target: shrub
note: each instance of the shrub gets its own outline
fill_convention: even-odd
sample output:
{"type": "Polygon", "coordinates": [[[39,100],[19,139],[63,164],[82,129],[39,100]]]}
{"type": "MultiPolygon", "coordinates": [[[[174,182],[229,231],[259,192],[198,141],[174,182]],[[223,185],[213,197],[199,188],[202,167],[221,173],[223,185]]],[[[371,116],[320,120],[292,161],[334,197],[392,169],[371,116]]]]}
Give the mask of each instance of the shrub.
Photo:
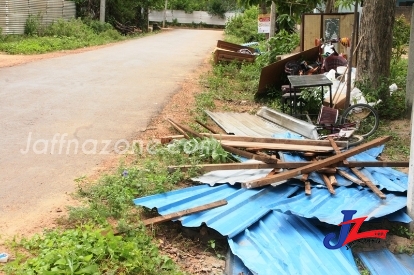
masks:
{"type": "Polygon", "coordinates": [[[40,35],[41,35],[41,30],[42,26],[41,24],[42,18],[40,14],[36,15],[34,15],[30,14],[26,20],[25,24],[24,33],[25,34],[29,36],[40,35]]]}
{"type": "Polygon", "coordinates": [[[240,38],[244,42],[260,41],[265,40],[265,35],[261,33],[258,33],[257,24],[257,20],[259,12],[258,7],[251,7],[249,10],[245,10],[243,14],[237,15],[229,20],[226,24],[225,29],[225,33],[228,35],[232,35],[240,38]]]}
{"type": "Polygon", "coordinates": [[[393,42],[392,56],[393,62],[397,62],[401,60],[402,55],[406,54],[407,52],[407,47],[409,43],[410,37],[410,26],[406,21],[403,15],[399,16],[401,17],[396,18],[393,28],[393,38],[392,42],[393,42]]]}
{"type": "Polygon", "coordinates": [[[269,61],[267,62],[272,63],[276,61],[276,56],[291,53],[299,44],[300,40],[299,35],[298,33],[294,33],[290,34],[287,30],[282,30],[273,37],[268,40],[269,49],[268,53],[267,51],[269,61]]]}

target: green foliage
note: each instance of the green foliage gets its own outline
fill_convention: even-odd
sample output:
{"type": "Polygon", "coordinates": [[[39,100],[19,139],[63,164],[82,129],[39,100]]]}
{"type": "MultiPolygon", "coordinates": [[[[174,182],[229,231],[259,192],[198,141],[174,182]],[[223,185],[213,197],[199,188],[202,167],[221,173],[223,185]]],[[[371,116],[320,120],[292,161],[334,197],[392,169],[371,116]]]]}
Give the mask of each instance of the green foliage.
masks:
{"type": "Polygon", "coordinates": [[[299,47],[300,38],[298,33],[290,33],[284,30],[282,30],[273,37],[268,40],[269,50],[266,54],[267,54],[269,59],[268,64],[272,63],[276,61],[276,56],[291,53],[298,45],[299,47]]]}
{"type": "MultiPolygon", "coordinates": [[[[190,0],[169,0],[168,3],[168,9],[175,10],[183,10],[188,13],[195,11],[206,11],[212,15],[216,15],[220,17],[224,17],[224,13],[237,9],[237,0],[202,0],[198,1],[190,0]]],[[[163,10],[165,6],[159,6],[156,10],[163,10]]]]}
{"type": "Polygon", "coordinates": [[[144,227],[129,232],[127,237],[115,236],[111,230],[95,229],[91,226],[85,225],[80,227],[63,231],[59,230],[53,230],[46,232],[42,235],[36,235],[30,239],[24,239],[14,244],[18,251],[24,251],[17,256],[16,260],[5,266],[7,274],[22,274],[26,275],[35,274],[146,274],[181,274],[171,260],[165,256],[160,255],[157,248],[146,233],[144,227]]]}
{"type": "Polygon", "coordinates": [[[228,157],[228,153],[222,148],[220,143],[216,139],[212,138],[205,138],[201,140],[197,138],[193,138],[188,140],[183,139],[179,140],[174,140],[174,142],[168,145],[165,149],[172,153],[176,153],[180,154],[184,153],[188,155],[195,156],[201,161],[210,161],[214,163],[221,163],[226,162],[228,157]]]}
{"type": "Polygon", "coordinates": [[[244,13],[237,15],[232,18],[226,23],[225,32],[226,35],[232,35],[238,37],[244,42],[260,41],[265,40],[265,34],[258,33],[257,20],[259,12],[258,7],[252,7],[244,11],[244,13]]]}
{"type": "Polygon", "coordinates": [[[295,28],[296,22],[296,21],[291,15],[287,14],[280,14],[276,19],[276,24],[278,25],[278,29],[279,29],[282,31],[287,31],[288,33],[292,33],[295,31],[296,27],[295,28]]]}
{"type": "Polygon", "coordinates": [[[409,23],[406,22],[405,18],[402,14],[400,17],[396,18],[394,23],[393,30],[393,39],[392,58],[393,62],[399,62],[401,59],[402,55],[407,54],[407,50],[410,38],[410,27],[409,23]]]}
{"type": "Polygon", "coordinates": [[[41,25],[42,17],[40,14],[36,15],[34,15],[30,14],[26,20],[25,24],[24,33],[25,34],[29,36],[40,35],[41,35],[42,23],[41,25]]]}
{"type": "Polygon", "coordinates": [[[381,118],[390,120],[404,118],[407,111],[405,100],[405,91],[408,63],[404,58],[399,61],[391,61],[390,78],[381,78],[379,87],[375,89],[372,88],[370,80],[366,79],[357,81],[355,85],[361,90],[368,102],[374,102],[381,101],[376,107],[381,118]],[[389,86],[394,83],[395,83],[399,89],[391,94],[389,90],[389,86]]]}
{"type": "MultiPolygon", "coordinates": [[[[8,35],[4,37],[3,41],[0,45],[0,51],[6,52],[10,54],[30,54],[43,53],[62,50],[68,50],[91,46],[104,44],[125,39],[126,38],[122,36],[108,24],[102,24],[95,21],[89,21],[86,25],[81,19],[74,19],[67,21],[61,19],[44,28],[39,25],[33,24],[27,24],[30,28],[29,37],[17,36],[8,35]]],[[[33,17],[29,22],[35,22],[37,17],[33,17]]]]}

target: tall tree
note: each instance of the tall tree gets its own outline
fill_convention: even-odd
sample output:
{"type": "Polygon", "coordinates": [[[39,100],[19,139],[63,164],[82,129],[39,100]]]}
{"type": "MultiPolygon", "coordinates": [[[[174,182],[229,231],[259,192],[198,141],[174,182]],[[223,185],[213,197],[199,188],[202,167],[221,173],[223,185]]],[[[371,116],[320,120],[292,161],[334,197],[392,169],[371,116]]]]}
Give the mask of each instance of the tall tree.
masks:
{"type": "Polygon", "coordinates": [[[359,37],[363,37],[360,46],[357,59],[357,80],[369,79],[372,88],[376,88],[380,86],[381,79],[389,77],[390,72],[390,68],[392,48],[393,26],[395,19],[395,14],[396,0],[371,0],[369,1],[364,1],[363,9],[360,26],[360,33],[359,37]]]}
{"type": "Polygon", "coordinates": [[[325,2],[325,13],[334,13],[338,12],[338,7],[336,4],[335,6],[336,2],[335,0],[327,0],[323,1],[325,2]]]}

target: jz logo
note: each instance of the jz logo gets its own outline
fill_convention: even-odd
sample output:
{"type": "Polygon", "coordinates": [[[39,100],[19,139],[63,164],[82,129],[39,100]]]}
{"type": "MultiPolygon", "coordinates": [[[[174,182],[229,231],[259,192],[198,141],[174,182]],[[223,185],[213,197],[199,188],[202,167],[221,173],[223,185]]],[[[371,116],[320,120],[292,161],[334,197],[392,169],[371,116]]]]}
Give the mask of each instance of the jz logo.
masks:
{"type": "Polygon", "coordinates": [[[359,218],[352,219],[353,215],[358,211],[355,210],[344,210],[340,212],[344,215],[343,222],[337,226],[341,226],[341,228],[338,241],[336,245],[331,245],[330,241],[336,238],[336,233],[330,233],[326,235],[323,241],[324,246],[329,249],[337,249],[351,242],[359,239],[370,238],[374,238],[385,239],[387,234],[388,230],[374,230],[363,232],[358,232],[362,224],[367,217],[367,216],[359,218]],[[351,224],[356,224],[351,228],[351,224]]]}

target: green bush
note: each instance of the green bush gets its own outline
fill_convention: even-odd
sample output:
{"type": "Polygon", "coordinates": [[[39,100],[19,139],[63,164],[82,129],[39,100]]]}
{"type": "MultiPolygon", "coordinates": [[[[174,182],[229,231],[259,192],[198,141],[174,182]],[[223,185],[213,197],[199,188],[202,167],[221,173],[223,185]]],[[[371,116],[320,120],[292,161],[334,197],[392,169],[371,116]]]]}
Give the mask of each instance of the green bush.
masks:
{"type": "Polygon", "coordinates": [[[357,81],[354,85],[361,90],[368,102],[374,102],[381,101],[376,107],[381,118],[391,120],[404,118],[407,111],[405,100],[406,76],[407,78],[408,62],[405,58],[398,61],[391,61],[390,77],[381,80],[381,85],[376,89],[372,89],[370,81],[366,79],[357,81]],[[391,94],[389,90],[389,86],[395,83],[399,89],[391,94]]]}
{"type": "Polygon", "coordinates": [[[104,44],[125,39],[126,38],[121,35],[109,24],[102,24],[96,21],[87,21],[86,25],[81,19],[75,19],[68,21],[61,19],[53,23],[47,27],[43,27],[35,22],[41,22],[37,21],[38,17],[30,17],[27,22],[27,32],[30,36],[26,37],[15,35],[10,35],[4,36],[0,45],[0,50],[12,54],[34,54],[43,53],[61,50],[68,50],[91,46],[104,44]]]}
{"type": "Polygon", "coordinates": [[[225,29],[225,34],[235,36],[240,38],[244,42],[260,41],[265,40],[265,35],[261,33],[258,33],[257,20],[259,12],[258,7],[252,7],[249,9],[244,11],[244,13],[237,15],[229,20],[226,24],[225,29]]]}
{"type": "Polygon", "coordinates": [[[268,55],[268,63],[272,63],[276,61],[276,56],[291,53],[298,45],[299,47],[300,38],[298,33],[294,33],[290,34],[288,31],[282,30],[280,32],[276,34],[268,40],[269,50],[266,54],[268,55]]]}
{"type": "Polygon", "coordinates": [[[20,274],[24,275],[45,274],[113,274],[181,274],[178,269],[168,257],[160,255],[157,248],[143,228],[130,231],[128,236],[115,236],[111,230],[94,229],[90,226],[84,226],[64,231],[56,230],[49,231],[42,235],[36,235],[30,239],[24,239],[14,245],[26,255],[19,254],[14,261],[5,266],[6,274],[20,274]]]}
{"type": "Polygon", "coordinates": [[[393,42],[392,56],[393,62],[397,62],[401,60],[402,55],[407,54],[407,48],[409,43],[410,37],[410,24],[406,22],[405,18],[402,14],[400,17],[396,18],[393,28],[393,38],[392,42],[393,42]]]}
{"type": "Polygon", "coordinates": [[[42,18],[40,14],[36,15],[34,15],[30,14],[26,20],[25,24],[24,33],[25,34],[29,36],[40,35],[42,35],[42,23],[41,25],[42,18]]]}

